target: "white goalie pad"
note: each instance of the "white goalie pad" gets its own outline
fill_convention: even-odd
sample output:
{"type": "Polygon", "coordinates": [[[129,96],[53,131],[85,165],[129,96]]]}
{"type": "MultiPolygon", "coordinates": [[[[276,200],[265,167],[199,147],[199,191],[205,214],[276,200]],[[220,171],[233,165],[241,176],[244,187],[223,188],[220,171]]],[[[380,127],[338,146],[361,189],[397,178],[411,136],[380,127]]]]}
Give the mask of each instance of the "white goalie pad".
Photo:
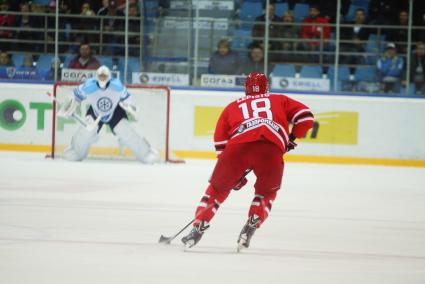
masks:
{"type": "Polygon", "coordinates": [[[138,135],[134,129],[132,129],[127,119],[123,119],[115,126],[114,131],[118,137],[121,143],[129,149],[135,155],[136,159],[143,163],[152,164],[160,160],[159,154],[156,150],[152,148],[146,139],[138,135]]]}

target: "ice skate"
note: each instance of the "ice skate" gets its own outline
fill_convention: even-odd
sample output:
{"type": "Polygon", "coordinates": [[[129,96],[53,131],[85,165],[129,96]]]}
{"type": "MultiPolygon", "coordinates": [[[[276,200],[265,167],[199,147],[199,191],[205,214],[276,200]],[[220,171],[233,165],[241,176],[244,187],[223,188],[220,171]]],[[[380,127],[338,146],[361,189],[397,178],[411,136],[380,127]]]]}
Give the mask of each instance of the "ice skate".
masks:
{"type": "Polygon", "coordinates": [[[202,222],[195,226],[193,228],[188,235],[187,235],[181,239],[184,244],[185,244],[185,248],[190,248],[197,244],[200,240],[205,230],[209,228],[209,226],[208,222],[204,221],[202,221],[202,222]]]}
{"type": "Polygon", "coordinates": [[[239,252],[244,248],[248,248],[250,243],[250,241],[256,230],[257,229],[257,225],[260,221],[260,220],[259,216],[255,215],[254,215],[249,218],[247,222],[244,226],[239,236],[238,241],[238,246],[237,251],[239,252]]]}

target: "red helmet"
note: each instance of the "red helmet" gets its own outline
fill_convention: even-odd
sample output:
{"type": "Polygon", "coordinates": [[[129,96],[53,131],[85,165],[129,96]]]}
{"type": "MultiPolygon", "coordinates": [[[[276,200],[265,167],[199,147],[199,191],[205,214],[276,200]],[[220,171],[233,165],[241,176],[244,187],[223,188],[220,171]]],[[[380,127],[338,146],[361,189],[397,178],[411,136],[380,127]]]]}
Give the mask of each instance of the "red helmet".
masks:
{"type": "Polygon", "coordinates": [[[251,72],[247,77],[245,83],[245,89],[246,95],[252,95],[263,94],[267,92],[268,90],[268,80],[265,74],[257,72],[251,72]]]}

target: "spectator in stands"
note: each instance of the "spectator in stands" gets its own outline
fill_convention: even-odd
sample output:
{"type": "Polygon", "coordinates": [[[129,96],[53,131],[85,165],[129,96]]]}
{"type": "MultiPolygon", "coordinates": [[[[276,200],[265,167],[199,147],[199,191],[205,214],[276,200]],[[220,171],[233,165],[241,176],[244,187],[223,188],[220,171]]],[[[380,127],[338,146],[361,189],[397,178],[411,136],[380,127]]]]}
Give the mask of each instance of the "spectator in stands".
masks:
{"type": "Polygon", "coordinates": [[[28,51],[39,51],[41,47],[37,44],[33,43],[25,42],[22,41],[34,40],[38,40],[41,38],[39,32],[30,31],[31,29],[40,28],[42,25],[40,21],[42,19],[28,14],[32,12],[30,6],[27,2],[20,5],[20,12],[24,13],[17,17],[16,26],[20,28],[17,33],[17,37],[20,41],[15,45],[15,50],[28,51]]]}
{"type": "Polygon", "coordinates": [[[77,69],[87,69],[94,70],[100,67],[100,63],[99,62],[91,53],[91,48],[89,44],[88,43],[84,43],[79,46],[81,47],[80,48],[79,55],[73,58],[69,64],[68,68],[77,69]]]}
{"type": "Polygon", "coordinates": [[[22,67],[29,68],[35,68],[35,64],[33,56],[30,54],[26,54],[24,57],[22,64],[21,68],[22,67]]]}
{"type": "MultiPolygon", "coordinates": [[[[239,69],[237,73],[245,75],[250,73],[253,72],[259,72],[264,73],[264,52],[263,47],[257,44],[252,44],[250,47],[249,54],[248,58],[240,63],[239,65],[239,69]]],[[[271,64],[268,64],[267,72],[266,76],[270,74],[273,67],[271,64]]]]}
{"type": "Polygon", "coordinates": [[[371,0],[369,4],[369,16],[370,24],[375,25],[388,25],[392,24],[394,19],[396,18],[396,13],[401,10],[403,6],[402,2],[406,2],[408,1],[392,0],[371,0]]]}
{"type": "Polygon", "coordinates": [[[122,19],[118,19],[115,17],[123,17],[124,15],[122,11],[118,10],[117,2],[114,0],[110,0],[107,8],[98,14],[101,16],[107,16],[103,22],[103,30],[105,34],[104,37],[104,42],[106,45],[105,52],[111,54],[121,53],[120,52],[124,43],[123,40],[123,36],[119,35],[111,34],[113,32],[123,32],[124,23],[122,19]]]}
{"type": "MultiPolygon", "coordinates": [[[[353,26],[345,27],[341,27],[341,41],[345,41],[340,44],[342,54],[343,53],[365,53],[365,41],[367,41],[370,33],[370,30],[364,25],[367,25],[366,20],[366,14],[364,9],[360,8],[355,11],[355,17],[353,22],[347,22],[353,26]]],[[[341,64],[350,64],[350,75],[354,78],[355,69],[355,65],[358,65],[362,63],[362,56],[360,55],[346,54],[341,56],[341,64]]]]}
{"type": "Polygon", "coordinates": [[[134,33],[133,35],[129,35],[129,42],[130,46],[129,50],[130,56],[136,56],[139,54],[140,38],[140,17],[139,10],[137,4],[130,4],[129,7],[129,31],[130,33],[134,33]]]}
{"type": "Polygon", "coordinates": [[[76,24],[77,29],[85,31],[80,33],[76,35],[76,40],[80,42],[89,42],[93,43],[98,41],[98,37],[97,33],[92,33],[99,29],[98,19],[93,18],[95,15],[95,13],[91,7],[90,2],[84,1],[81,6],[80,15],[85,17],[83,18],[78,18],[77,26],[76,24]]]}
{"type": "MultiPolygon", "coordinates": [[[[336,14],[337,0],[316,0],[312,1],[310,0],[310,3],[318,4],[320,11],[323,11],[324,15],[328,18],[331,23],[335,23],[336,21],[336,14]]],[[[348,13],[352,0],[341,0],[341,15],[344,16],[348,13]]]]}
{"type": "MultiPolygon", "coordinates": [[[[413,9],[413,25],[416,26],[421,27],[425,26],[425,5],[421,5],[420,2],[415,1],[413,9]]],[[[414,29],[415,38],[419,41],[425,42],[425,30],[423,29],[414,29]]]]}
{"type": "Polygon", "coordinates": [[[425,95],[425,43],[423,42],[418,42],[416,45],[416,49],[414,50],[411,58],[410,73],[410,82],[415,84],[415,90],[416,94],[421,95],[425,95]]]}
{"type": "Polygon", "coordinates": [[[379,75],[382,88],[385,93],[399,93],[401,86],[401,80],[403,73],[404,62],[402,58],[397,55],[396,45],[393,43],[387,43],[384,54],[377,62],[378,75],[379,75]]]}
{"type": "MultiPolygon", "coordinates": [[[[13,38],[13,32],[9,30],[2,30],[1,28],[10,28],[14,26],[15,26],[16,20],[16,16],[14,15],[7,14],[5,13],[11,12],[9,3],[8,1],[4,1],[4,2],[0,4],[0,40],[1,39],[9,40],[13,38]]],[[[6,42],[2,42],[1,45],[1,49],[5,50],[6,49],[10,49],[11,45],[10,43],[6,42]]]]}
{"type": "Polygon", "coordinates": [[[9,54],[8,53],[4,51],[5,52],[0,52],[0,67],[13,67],[14,65],[9,54]]]}
{"type": "Polygon", "coordinates": [[[299,55],[295,52],[299,49],[299,43],[295,40],[299,38],[300,29],[298,25],[294,25],[294,16],[292,11],[285,11],[282,16],[283,24],[280,28],[279,38],[283,40],[281,43],[281,48],[282,52],[279,61],[286,62],[297,62],[301,59],[297,57],[299,55]]]}
{"type": "Polygon", "coordinates": [[[396,29],[395,27],[390,29],[386,32],[387,36],[386,37],[386,41],[391,42],[395,42],[397,46],[397,51],[400,55],[405,57],[407,53],[408,30],[408,25],[409,19],[408,12],[406,11],[400,11],[399,14],[398,22],[398,26],[396,29]]]}
{"type": "Polygon", "coordinates": [[[81,11],[80,15],[87,16],[94,16],[95,14],[96,13],[92,10],[89,2],[84,2],[81,7],[81,11]]]}
{"type": "Polygon", "coordinates": [[[109,0],[102,0],[102,7],[97,11],[97,15],[103,15],[107,14],[107,10],[109,6],[109,0]]]}
{"type": "Polygon", "coordinates": [[[331,33],[331,29],[329,25],[329,20],[325,17],[321,16],[319,7],[316,5],[310,5],[309,12],[309,17],[305,18],[302,22],[301,33],[301,37],[307,41],[303,44],[303,49],[315,53],[308,56],[308,61],[311,62],[323,61],[322,56],[322,53],[319,59],[315,54],[319,51],[329,51],[329,46],[328,41],[330,38],[331,33]]]}
{"type": "Polygon", "coordinates": [[[217,49],[212,55],[209,62],[209,73],[216,74],[222,74],[233,75],[237,73],[238,63],[238,57],[237,53],[231,50],[229,41],[226,39],[221,39],[217,45],[217,49]]]}
{"type": "MultiPolygon", "coordinates": [[[[270,60],[274,60],[278,59],[278,55],[273,51],[277,51],[281,49],[281,43],[277,40],[280,36],[280,26],[279,24],[283,21],[280,17],[275,15],[275,8],[274,4],[270,4],[268,12],[269,14],[269,24],[268,28],[269,32],[269,41],[268,45],[269,55],[270,60]]],[[[252,30],[253,44],[261,45],[264,49],[265,45],[264,44],[265,30],[266,12],[264,14],[256,18],[255,23],[252,30]]]]}

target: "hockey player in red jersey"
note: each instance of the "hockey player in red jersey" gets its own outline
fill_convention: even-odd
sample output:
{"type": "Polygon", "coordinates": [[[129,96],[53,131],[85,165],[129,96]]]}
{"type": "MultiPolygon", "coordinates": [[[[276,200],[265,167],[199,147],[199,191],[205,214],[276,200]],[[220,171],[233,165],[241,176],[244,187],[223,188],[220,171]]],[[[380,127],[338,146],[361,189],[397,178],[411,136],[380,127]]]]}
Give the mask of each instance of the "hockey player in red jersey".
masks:
{"type": "Polygon", "coordinates": [[[218,160],[212,174],[209,185],[196,210],[193,228],[187,236],[183,237],[182,241],[187,247],[191,247],[198,243],[221,204],[225,201],[232,189],[239,189],[248,182],[245,177],[246,173],[252,170],[256,176],[255,189],[255,196],[249,209],[248,219],[241,232],[238,241],[238,249],[249,247],[250,240],[254,233],[266,219],[269,214],[281,184],[284,166],[283,155],[297,146],[295,140],[304,136],[313,125],[314,119],[311,110],[303,104],[284,95],[268,93],[268,79],[263,73],[250,73],[247,77],[245,85],[246,96],[230,103],[222,112],[217,123],[214,135],[214,142],[218,156],[218,160]],[[293,125],[291,130],[289,124],[293,125]]]}

